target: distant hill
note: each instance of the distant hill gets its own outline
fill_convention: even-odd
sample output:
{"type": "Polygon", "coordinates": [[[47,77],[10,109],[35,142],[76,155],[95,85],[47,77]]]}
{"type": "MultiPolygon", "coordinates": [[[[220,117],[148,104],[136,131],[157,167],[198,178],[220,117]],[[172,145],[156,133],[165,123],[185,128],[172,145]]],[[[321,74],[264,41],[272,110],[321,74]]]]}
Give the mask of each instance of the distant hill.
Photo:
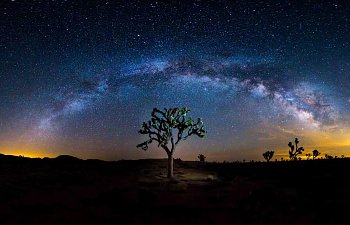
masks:
{"type": "Polygon", "coordinates": [[[52,162],[69,163],[74,163],[78,162],[83,161],[83,160],[73,156],[67,155],[61,155],[55,158],[50,158],[46,157],[42,159],[43,158],[31,158],[22,156],[18,156],[10,155],[0,154],[0,162],[5,163],[27,162],[34,162],[41,161],[45,162],[48,161],[52,162]]]}
{"type": "Polygon", "coordinates": [[[29,159],[31,159],[26,157],[20,156],[8,155],[0,154],[0,161],[16,161],[29,159]]]}
{"type": "Polygon", "coordinates": [[[61,155],[53,159],[54,160],[62,162],[76,162],[81,161],[83,160],[76,157],[68,155],[61,155]]]}

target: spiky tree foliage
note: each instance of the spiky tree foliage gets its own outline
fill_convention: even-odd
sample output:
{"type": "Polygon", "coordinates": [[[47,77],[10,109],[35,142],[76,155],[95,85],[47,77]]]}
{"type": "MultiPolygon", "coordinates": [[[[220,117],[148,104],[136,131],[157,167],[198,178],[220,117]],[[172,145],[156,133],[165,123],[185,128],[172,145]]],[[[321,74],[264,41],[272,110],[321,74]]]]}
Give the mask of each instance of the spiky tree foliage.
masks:
{"type": "Polygon", "coordinates": [[[198,158],[200,161],[201,162],[205,162],[206,157],[202,154],[200,154],[199,153],[198,158]]]}
{"type": "Polygon", "coordinates": [[[275,151],[267,151],[262,154],[262,155],[267,162],[268,162],[273,158],[274,152],[275,151]]]}
{"type": "Polygon", "coordinates": [[[317,158],[321,153],[316,149],[314,150],[313,150],[312,154],[313,160],[317,158]]]}
{"type": "Polygon", "coordinates": [[[187,117],[187,115],[190,111],[190,109],[184,108],[164,108],[164,110],[160,110],[156,108],[154,108],[151,114],[151,120],[143,123],[142,127],[139,131],[140,134],[148,135],[148,140],[136,146],[146,151],[148,149],[148,145],[153,142],[157,143],[158,147],[162,147],[168,155],[168,177],[171,178],[173,177],[173,155],[177,146],[181,140],[186,140],[190,136],[195,135],[201,138],[205,137],[206,133],[203,122],[201,118],[198,118],[195,122],[191,117],[187,117]]]}
{"type": "Polygon", "coordinates": [[[290,147],[289,154],[289,158],[292,160],[297,160],[298,158],[297,156],[301,154],[304,150],[304,148],[302,147],[298,147],[299,142],[298,138],[295,138],[295,145],[292,144],[292,142],[289,142],[288,145],[290,147]]]}

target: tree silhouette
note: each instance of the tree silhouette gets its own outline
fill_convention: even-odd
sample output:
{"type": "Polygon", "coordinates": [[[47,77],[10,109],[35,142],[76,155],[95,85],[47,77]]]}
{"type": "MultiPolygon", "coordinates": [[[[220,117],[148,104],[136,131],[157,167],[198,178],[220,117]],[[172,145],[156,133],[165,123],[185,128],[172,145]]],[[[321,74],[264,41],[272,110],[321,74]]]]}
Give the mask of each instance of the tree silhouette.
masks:
{"type": "Polygon", "coordinates": [[[168,155],[168,178],[173,178],[173,155],[177,146],[181,140],[186,140],[190,136],[195,135],[201,138],[205,136],[207,132],[205,131],[203,122],[201,118],[198,118],[196,122],[190,117],[187,117],[187,113],[189,113],[191,109],[183,108],[166,108],[162,111],[156,108],[154,108],[151,114],[151,119],[147,122],[143,122],[142,127],[139,131],[140,134],[148,135],[148,140],[142,143],[137,145],[138,148],[141,148],[146,151],[148,149],[148,145],[154,141],[158,143],[158,147],[162,147],[168,155]]]}
{"type": "Polygon", "coordinates": [[[272,158],[274,154],[274,151],[266,151],[266,152],[262,154],[262,155],[267,162],[269,162],[272,158]]]}
{"type": "Polygon", "coordinates": [[[317,158],[321,153],[316,149],[314,150],[313,150],[312,154],[313,160],[317,158]]]}
{"type": "Polygon", "coordinates": [[[205,162],[206,157],[202,154],[200,154],[199,153],[198,158],[200,161],[201,162],[205,162]]]}
{"type": "Polygon", "coordinates": [[[307,159],[308,161],[312,155],[311,153],[307,153],[306,155],[307,159]]]}
{"type": "Polygon", "coordinates": [[[291,143],[293,142],[289,142],[288,145],[290,147],[289,154],[289,158],[292,160],[297,160],[298,158],[297,156],[303,152],[304,150],[304,148],[302,147],[298,147],[299,142],[298,138],[295,138],[295,146],[291,143]]]}

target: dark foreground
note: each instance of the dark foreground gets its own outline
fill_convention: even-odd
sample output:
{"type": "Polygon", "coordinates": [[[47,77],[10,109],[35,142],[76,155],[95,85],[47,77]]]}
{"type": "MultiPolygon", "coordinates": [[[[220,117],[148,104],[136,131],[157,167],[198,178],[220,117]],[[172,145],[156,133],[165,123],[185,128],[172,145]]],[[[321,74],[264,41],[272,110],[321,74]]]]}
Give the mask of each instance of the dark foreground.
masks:
{"type": "Polygon", "coordinates": [[[61,157],[54,159],[31,159],[0,155],[0,224],[54,225],[59,224],[65,225],[90,224],[166,224],[170,225],[189,224],[197,225],[214,224],[341,224],[349,224],[350,196],[350,159],[340,159],[292,162],[213,164],[201,164],[197,162],[177,162],[175,168],[176,181],[170,181],[165,178],[166,170],[166,160],[150,160],[107,162],[95,160],[79,160],[72,157],[61,157]]]}

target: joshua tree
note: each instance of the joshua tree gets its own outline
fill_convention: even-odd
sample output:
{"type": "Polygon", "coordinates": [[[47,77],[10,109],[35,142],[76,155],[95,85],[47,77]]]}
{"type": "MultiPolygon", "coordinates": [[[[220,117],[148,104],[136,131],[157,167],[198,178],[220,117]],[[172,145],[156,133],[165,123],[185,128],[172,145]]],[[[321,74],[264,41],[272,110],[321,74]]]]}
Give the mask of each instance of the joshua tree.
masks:
{"type": "Polygon", "coordinates": [[[153,141],[157,142],[158,146],[164,149],[168,156],[168,178],[173,178],[173,155],[177,146],[181,140],[185,140],[192,135],[196,135],[202,139],[207,133],[204,128],[204,125],[201,118],[198,118],[196,122],[190,117],[186,117],[190,110],[186,108],[166,108],[162,111],[156,108],[154,108],[151,114],[151,120],[143,123],[142,127],[139,131],[140,134],[148,135],[148,140],[136,146],[141,148],[146,151],[148,149],[148,145],[152,143],[153,141]]]}
{"type": "Polygon", "coordinates": [[[303,152],[304,150],[304,148],[302,147],[298,147],[299,142],[298,138],[295,138],[295,146],[291,143],[293,142],[289,142],[288,145],[290,147],[289,154],[289,158],[292,160],[297,160],[298,158],[297,156],[303,152]]]}
{"type": "Polygon", "coordinates": [[[262,155],[267,162],[269,162],[272,158],[274,154],[274,151],[266,151],[266,152],[262,154],[262,155]]]}
{"type": "Polygon", "coordinates": [[[321,153],[316,149],[315,150],[314,149],[312,153],[313,159],[313,160],[317,158],[321,153]]]}
{"type": "Polygon", "coordinates": [[[310,154],[312,153],[307,153],[306,155],[308,161],[312,155],[310,154]]]}
{"type": "Polygon", "coordinates": [[[202,154],[200,154],[199,153],[198,158],[200,161],[201,162],[205,162],[206,157],[202,154]]]}

